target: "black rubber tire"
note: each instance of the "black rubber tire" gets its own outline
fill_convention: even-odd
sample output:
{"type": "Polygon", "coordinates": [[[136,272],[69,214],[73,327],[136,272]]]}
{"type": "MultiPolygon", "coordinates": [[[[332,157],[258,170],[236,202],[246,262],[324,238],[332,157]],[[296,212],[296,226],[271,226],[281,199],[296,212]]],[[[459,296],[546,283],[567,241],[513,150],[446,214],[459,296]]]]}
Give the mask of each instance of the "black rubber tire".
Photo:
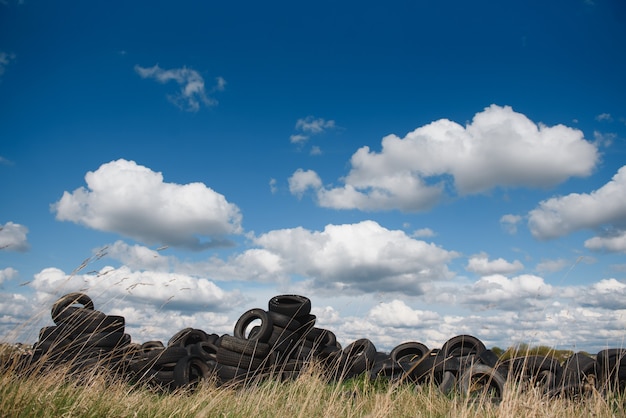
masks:
{"type": "Polygon", "coordinates": [[[459,357],[471,355],[480,355],[486,348],[483,342],[471,335],[458,335],[445,342],[441,348],[441,351],[445,357],[453,356],[454,357],[459,357]]]}
{"type": "MultiPolygon", "coordinates": [[[[122,316],[106,315],[102,314],[97,316],[92,315],[73,315],[72,319],[67,318],[59,321],[58,325],[66,328],[71,335],[76,336],[92,333],[107,332],[125,332],[125,318],[122,316]],[[83,319],[78,319],[83,316],[83,319]]],[[[82,308],[76,313],[100,313],[97,311],[82,310],[82,308]]]]}
{"type": "Polygon", "coordinates": [[[187,387],[194,388],[203,380],[209,379],[213,370],[205,361],[197,357],[191,356],[181,358],[177,363],[173,371],[174,387],[179,388],[187,387]]]}
{"type": "Polygon", "coordinates": [[[419,342],[413,341],[409,341],[400,344],[391,350],[390,355],[391,359],[396,362],[407,362],[416,361],[425,356],[430,351],[427,346],[419,342]]]}
{"type": "Polygon", "coordinates": [[[598,388],[604,393],[617,393],[619,394],[626,393],[626,349],[617,348],[603,350],[597,353],[596,359],[599,376],[598,388]]]}
{"type": "Polygon", "coordinates": [[[562,368],[559,362],[553,357],[538,355],[531,355],[520,357],[513,360],[513,375],[518,378],[527,381],[536,387],[539,387],[546,392],[557,386],[557,377],[562,375],[562,368]]]}
{"type": "Polygon", "coordinates": [[[270,354],[271,347],[269,344],[260,342],[257,340],[243,339],[228,335],[223,335],[220,346],[226,349],[234,352],[263,358],[270,354]]]}
{"type": "Polygon", "coordinates": [[[277,326],[273,326],[273,331],[270,337],[267,342],[271,346],[274,351],[283,352],[287,352],[298,338],[298,336],[295,331],[291,331],[277,326]]]}
{"type": "Polygon", "coordinates": [[[288,295],[279,295],[271,298],[268,303],[268,310],[271,311],[280,313],[294,318],[309,315],[311,310],[311,303],[310,299],[304,296],[287,294],[288,295]]]}
{"type": "Polygon", "coordinates": [[[457,376],[462,368],[459,359],[456,357],[445,357],[441,351],[436,352],[432,349],[422,360],[417,362],[413,365],[411,365],[410,371],[407,376],[416,383],[423,383],[434,378],[438,384],[442,381],[445,372],[451,372],[457,376]]]}
{"type": "Polygon", "coordinates": [[[217,374],[222,384],[231,383],[236,383],[241,382],[253,377],[256,373],[245,369],[234,366],[230,366],[218,363],[216,366],[217,374]]]}
{"type": "Polygon", "coordinates": [[[155,365],[162,365],[167,364],[176,363],[179,359],[188,355],[187,349],[182,347],[167,347],[163,349],[156,349],[148,351],[144,354],[144,358],[152,364],[155,365]]]}
{"type": "Polygon", "coordinates": [[[111,333],[107,332],[102,332],[100,333],[86,334],[74,340],[72,344],[80,348],[87,347],[114,348],[130,344],[131,339],[130,335],[122,332],[115,332],[111,333]]]}
{"type": "Polygon", "coordinates": [[[276,312],[268,311],[268,314],[272,320],[273,325],[282,328],[292,331],[298,331],[302,328],[302,324],[296,319],[290,316],[276,312]]]}
{"type": "Polygon", "coordinates": [[[217,346],[209,341],[203,341],[186,347],[189,354],[190,355],[198,357],[205,361],[216,361],[217,346]]]}
{"type": "Polygon", "coordinates": [[[261,358],[234,352],[226,349],[220,346],[217,351],[216,357],[219,364],[238,367],[248,370],[256,370],[262,367],[268,367],[270,362],[267,358],[261,358]]]}
{"type": "Polygon", "coordinates": [[[597,364],[595,359],[585,354],[579,352],[574,354],[565,360],[562,369],[562,375],[558,382],[558,386],[571,387],[575,387],[582,384],[591,383],[596,383],[599,377],[598,375],[597,364]]]}
{"type": "Polygon", "coordinates": [[[461,375],[458,381],[458,387],[461,394],[465,396],[473,397],[477,396],[482,398],[487,395],[493,401],[499,401],[503,399],[505,392],[506,379],[495,369],[486,365],[480,364],[474,364],[473,366],[465,370],[461,375]],[[480,388],[476,391],[475,386],[480,384],[480,388]]]}
{"type": "Polygon", "coordinates": [[[203,330],[199,329],[190,328],[186,328],[181,330],[172,336],[168,341],[167,346],[175,346],[184,347],[201,342],[208,340],[208,335],[203,330]]]}
{"type": "Polygon", "coordinates": [[[152,341],[147,341],[141,344],[140,347],[143,352],[147,352],[153,350],[161,350],[165,348],[165,347],[162,341],[156,340],[150,340],[152,341]]]}
{"type": "Polygon", "coordinates": [[[364,338],[351,342],[343,351],[346,358],[347,374],[351,376],[359,375],[364,372],[371,369],[373,367],[376,354],[377,351],[375,346],[371,340],[364,338]]]}
{"type": "Polygon", "coordinates": [[[266,311],[257,308],[253,308],[241,315],[234,327],[234,336],[243,339],[257,340],[261,342],[267,342],[272,334],[273,330],[273,321],[266,311]],[[246,329],[254,320],[261,320],[260,328],[255,335],[246,335],[246,329]]]}
{"type": "Polygon", "coordinates": [[[65,295],[59,298],[53,305],[51,311],[51,315],[54,322],[56,323],[59,316],[70,307],[73,305],[82,305],[83,309],[91,310],[95,310],[94,304],[91,298],[87,295],[83,293],[78,292],[74,292],[65,295]]]}

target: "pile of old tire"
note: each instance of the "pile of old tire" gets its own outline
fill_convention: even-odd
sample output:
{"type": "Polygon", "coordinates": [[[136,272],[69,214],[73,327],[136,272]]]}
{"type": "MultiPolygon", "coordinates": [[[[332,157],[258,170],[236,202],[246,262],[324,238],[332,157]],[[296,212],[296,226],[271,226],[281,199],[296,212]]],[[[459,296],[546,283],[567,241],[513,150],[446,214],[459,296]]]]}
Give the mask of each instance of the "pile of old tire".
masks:
{"type": "Polygon", "coordinates": [[[549,397],[580,397],[592,393],[626,392],[626,349],[605,349],[593,356],[580,352],[574,354],[562,363],[547,355],[521,355],[503,361],[477,338],[471,335],[458,335],[448,340],[439,348],[431,349],[417,341],[408,341],[398,345],[388,353],[378,351],[371,340],[364,338],[357,339],[343,348],[332,331],[316,326],[316,316],[311,313],[311,301],[304,296],[289,294],[275,296],[269,300],[267,309],[255,308],[244,312],[236,322],[232,334],[219,335],[194,328],[185,328],[176,333],[164,344],[160,341],[148,341],[141,344],[131,342],[131,337],[125,331],[125,317],[105,314],[95,309],[93,301],[85,293],[70,293],[58,299],[52,306],[51,315],[55,325],[42,328],[31,353],[19,355],[17,370],[33,373],[45,371],[61,365],[69,367],[73,376],[100,371],[138,383],[147,384],[168,390],[197,387],[201,382],[211,381],[218,385],[239,384],[253,384],[269,377],[282,381],[296,378],[307,365],[314,363],[329,381],[339,381],[366,374],[372,379],[385,379],[395,382],[405,382],[418,386],[433,385],[446,394],[454,392],[481,399],[501,400],[509,388],[523,391],[531,389],[540,391],[549,397]]]}
{"type": "Polygon", "coordinates": [[[201,382],[210,378],[214,375],[217,363],[215,354],[217,350],[216,343],[219,337],[217,334],[209,334],[200,329],[190,328],[185,328],[173,335],[165,345],[160,341],[154,340],[134,345],[132,350],[127,350],[126,359],[129,379],[134,382],[144,383],[169,390],[180,388],[194,388],[201,382]]]}
{"type": "Polygon", "coordinates": [[[123,316],[107,315],[102,312],[95,310],[93,300],[84,293],[70,293],[58,299],[53,305],[51,311],[52,319],[55,325],[44,327],[40,329],[38,341],[33,345],[32,353],[26,357],[24,363],[27,367],[29,372],[37,373],[62,364],[70,366],[72,372],[80,373],[93,370],[94,366],[105,369],[109,372],[119,373],[123,368],[123,360],[126,354],[126,349],[131,341],[130,335],[125,333],[125,320],[123,316]]]}

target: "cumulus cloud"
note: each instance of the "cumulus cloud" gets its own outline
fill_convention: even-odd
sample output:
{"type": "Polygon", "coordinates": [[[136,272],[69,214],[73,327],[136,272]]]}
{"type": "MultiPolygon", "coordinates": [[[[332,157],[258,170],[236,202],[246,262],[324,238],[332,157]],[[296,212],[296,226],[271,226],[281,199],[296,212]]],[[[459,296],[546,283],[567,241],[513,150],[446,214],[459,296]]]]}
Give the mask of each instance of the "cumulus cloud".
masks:
{"type": "Polygon", "coordinates": [[[215,312],[225,312],[239,305],[243,299],[239,291],[226,292],[210,280],[176,273],[152,271],[135,271],[126,266],[115,268],[106,265],[95,274],[74,275],[68,274],[57,268],[46,268],[35,275],[31,285],[36,291],[36,299],[43,304],[52,304],[60,295],[75,291],[82,291],[109,304],[106,309],[118,308],[128,306],[137,308],[150,306],[169,311],[192,312],[208,311],[215,312]]]}
{"type": "Polygon", "coordinates": [[[564,259],[556,259],[554,260],[545,260],[537,264],[535,268],[539,273],[554,272],[559,271],[563,269],[568,265],[568,261],[564,259]]]}
{"type": "Polygon", "coordinates": [[[271,231],[254,239],[254,243],[269,252],[279,257],[279,264],[284,271],[307,279],[311,291],[340,291],[346,294],[355,294],[380,291],[387,292],[401,292],[415,295],[424,293],[432,282],[449,279],[453,276],[446,264],[459,255],[454,252],[445,250],[435,245],[411,238],[402,231],[385,229],[373,221],[364,221],[356,224],[328,225],[321,231],[310,231],[300,227],[296,228],[271,231]]]}
{"type": "Polygon", "coordinates": [[[305,171],[299,168],[288,180],[289,185],[289,189],[292,194],[300,196],[309,189],[313,189],[315,190],[321,187],[322,183],[320,178],[314,170],[309,170],[305,171]]]}
{"type": "Polygon", "coordinates": [[[296,122],[296,129],[306,133],[315,134],[320,134],[326,130],[335,128],[335,120],[326,120],[322,118],[316,118],[312,116],[307,116],[306,118],[300,119],[296,122]]]}
{"type": "MultiPolygon", "coordinates": [[[[290,142],[297,145],[302,146],[309,140],[311,136],[321,134],[329,130],[335,129],[336,125],[334,120],[326,120],[322,118],[316,118],[310,115],[304,118],[298,119],[295,126],[297,133],[290,135],[290,142]]],[[[311,152],[312,155],[317,155],[321,154],[321,149],[317,145],[311,152]]]]}
{"type": "Polygon", "coordinates": [[[467,288],[461,297],[462,303],[468,305],[477,310],[486,309],[516,310],[535,306],[539,306],[539,302],[548,298],[553,295],[553,289],[551,285],[545,283],[543,279],[538,276],[525,274],[511,278],[510,279],[500,274],[494,274],[482,278],[467,288]]]}
{"type": "Polygon", "coordinates": [[[242,233],[240,212],[237,206],[227,201],[224,196],[201,183],[178,184],[165,182],[161,173],[153,171],[132,161],[120,159],[102,165],[96,171],[87,173],[85,177],[87,188],[81,187],[70,193],[66,191],[58,202],[54,203],[51,208],[56,214],[56,220],[69,221],[102,231],[114,232],[147,244],[162,244],[198,250],[228,244],[224,237],[229,234],[242,233]]]}
{"type": "Polygon", "coordinates": [[[415,238],[425,238],[432,237],[436,235],[434,231],[429,228],[423,228],[421,229],[415,230],[412,235],[415,238]]]}
{"type": "Polygon", "coordinates": [[[600,307],[605,309],[622,310],[626,309],[626,283],[619,281],[614,278],[604,279],[578,291],[574,290],[574,295],[579,302],[584,307],[600,307]]]}
{"type": "Polygon", "coordinates": [[[592,238],[585,241],[584,246],[590,250],[599,251],[605,250],[609,252],[619,252],[626,253],[626,231],[622,230],[623,231],[617,231],[611,235],[601,236],[597,236],[592,238]]]}
{"type": "Polygon", "coordinates": [[[170,264],[168,258],[162,255],[157,251],[141,245],[131,245],[119,240],[113,244],[106,247],[106,255],[113,259],[118,260],[132,270],[168,271],[170,264]]]}
{"type": "Polygon", "coordinates": [[[514,273],[524,268],[523,264],[517,260],[509,262],[501,258],[490,260],[487,254],[481,253],[470,258],[466,267],[466,270],[483,276],[498,274],[506,275],[509,274],[514,273]]]}
{"type": "MultiPolygon", "coordinates": [[[[533,236],[539,239],[551,239],[561,237],[581,229],[594,229],[607,225],[611,226],[610,230],[621,231],[616,235],[620,236],[626,225],[626,165],[618,170],[611,180],[600,188],[588,194],[573,193],[565,196],[552,198],[541,202],[538,207],[530,212],[528,224],[533,236]]],[[[593,249],[608,244],[607,240],[600,239],[591,241],[587,244],[593,249]]]]}
{"type": "Polygon", "coordinates": [[[503,229],[510,234],[517,234],[517,225],[522,221],[522,217],[518,215],[509,214],[503,215],[500,219],[500,223],[503,229]]]}
{"type": "Polygon", "coordinates": [[[28,232],[28,227],[8,221],[5,225],[0,225],[0,250],[23,252],[27,251],[30,247],[26,236],[28,232]]]}
{"type": "Polygon", "coordinates": [[[173,81],[179,85],[180,89],[178,93],[166,96],[171,102],[183,110],[195,112],[199,110],[201,104],[208,106],[213,106],[217,104],[217,100],[209,96],[218,91],[223,91],[225,87],[226,81],[221,77],[215,78],[215,85],[207,91],[205,87],[205,82],[202,76],[196,71],[185,67],[166,70],[161,68],[158,64],[151,67],[142,67],[136,64],[134,68],[136,73],[142,78],[151,78],[163,84],[173,81]]]}
{"type": "Polygon", "coordinates": [[[13,268],[9,267],[5,268],[0,270],[0,285],[1,285],[6,281],[11,280],[17,277],[18,275],[18,271],[13,268]]]}
{"type": "Polygon", "coordinates": [[[369,311],[368,316],[371,320],[375,321],[379,326],[406,328],[421,328],[437,326],[441,319],[439,314],[431,311],[415,310],[411,308],[403,301],[395,299],[388,303],[381,303],[375,306],[369,311]]]}
{"type": "Polygon", "coordinates": [[[320,206],[342,209],[379,210],[399,209],[407,212],[425,210],[437,203],[445,189],[445,179],[451,178],[456,192],[463,195],[485,192],[496,187],[547,187],[556,185],[573,176],[583,177],[590,175],[598,159],[598,151],[595,145],[585,140],[582,131],[561,125],[551,126],[536,123],[507,106],[492,105],[474,116],[472,122],[464,126],[446,119],[442,119],[421,127],[401,138],[395,135],[383,137],[381,152],[372,151],[368,146],[361,147],[351,158],[351,170],[343,180],[344,186],[328,189],[320,187],[316,193],[320,206]]]}

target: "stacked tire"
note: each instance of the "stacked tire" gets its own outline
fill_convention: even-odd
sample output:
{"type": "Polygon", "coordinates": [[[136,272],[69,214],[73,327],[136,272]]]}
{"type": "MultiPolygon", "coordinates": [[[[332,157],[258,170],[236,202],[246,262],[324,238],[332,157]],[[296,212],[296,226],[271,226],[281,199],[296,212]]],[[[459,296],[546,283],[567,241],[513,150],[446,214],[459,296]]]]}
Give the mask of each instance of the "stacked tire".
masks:
{"type": "Polygon", "coordinates": [[[41,370],[53,365],[62,364],[70,365],[72,372],[90,371],[96,368],[104,368],[109,371],[117,371],[122,368],[127,348],[131,341],[130,335],[125,333],[125,319],[121,316],[107,315],[99,311],[95,310],[93,302],[85,293],[70,293],[60,298],[53,304],[51,312],[52,319],[55,325],[42,328],[39,333],[38,341],[33,345],[33,352],[29,362],[34,366],[33,371],[41,370]]]}

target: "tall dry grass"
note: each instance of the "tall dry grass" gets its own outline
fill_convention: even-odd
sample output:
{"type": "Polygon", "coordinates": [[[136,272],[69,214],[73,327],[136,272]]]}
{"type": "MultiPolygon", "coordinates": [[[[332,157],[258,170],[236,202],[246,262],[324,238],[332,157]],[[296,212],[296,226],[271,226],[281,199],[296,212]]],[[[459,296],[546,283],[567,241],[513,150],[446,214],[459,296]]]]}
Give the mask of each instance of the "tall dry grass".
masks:
{"type": "Polygon", "coordinates": [[[179,390],[169,393],[145,385],[133,384],[121,378],[112,379],[107,373],[90,373],[72,374],[68,368],[58,367],[48,371],[26,375],[11,367],[5,368],[0,374],[0,415],[4,417],[263,417],[524,417],[625,417],[626,397],[594,392],[581,399],[548,398],[537,389],[521,390],[519,386],[509,384],[503,398],[497,403],[488,398],[462,396],[457,392],[446,396],[433,387],[423,387],[408,383],[391,383],[387,381],[372,381],[364,377],[329,384],[321,368],[312,366],[300,374],[297,379],[283,382],[267,379],[244,385],[218,385],[210,379],[203,382],[194,390],[179,390]]]}

